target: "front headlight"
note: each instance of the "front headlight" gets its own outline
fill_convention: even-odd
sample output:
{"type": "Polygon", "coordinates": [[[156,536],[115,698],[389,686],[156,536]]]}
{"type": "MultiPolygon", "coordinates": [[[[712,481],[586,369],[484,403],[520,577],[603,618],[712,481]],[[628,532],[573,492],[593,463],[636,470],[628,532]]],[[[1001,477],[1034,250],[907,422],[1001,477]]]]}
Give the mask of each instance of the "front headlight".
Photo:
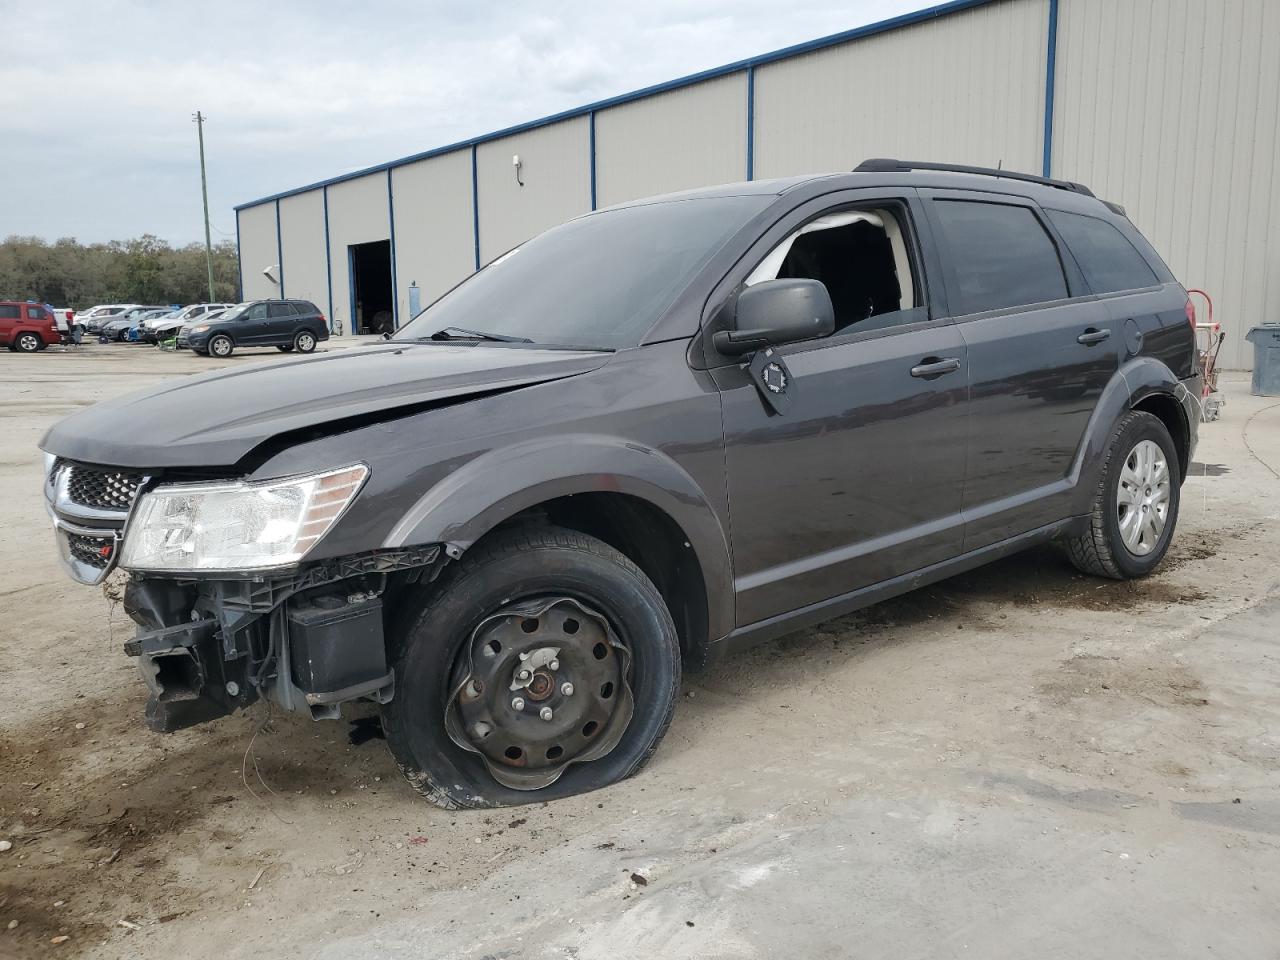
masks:
{"type": "Polygon", "coordinates": [[[209,324],[200,324],[190,328],[190,333],[199,333],[204,332],[208,330],[210,326],[209,324]]]}
{"type": "Polygon", "coordinates": [[[182,485],[162,485],[142,496],[129,523],[119,565],[125,569],[153,571],[236,571],[286,566],[298,562],[327,532],[357,494],[369,473],[367,466],[357,465],[325,473],[268,482],[197,483],[182,485]]]}

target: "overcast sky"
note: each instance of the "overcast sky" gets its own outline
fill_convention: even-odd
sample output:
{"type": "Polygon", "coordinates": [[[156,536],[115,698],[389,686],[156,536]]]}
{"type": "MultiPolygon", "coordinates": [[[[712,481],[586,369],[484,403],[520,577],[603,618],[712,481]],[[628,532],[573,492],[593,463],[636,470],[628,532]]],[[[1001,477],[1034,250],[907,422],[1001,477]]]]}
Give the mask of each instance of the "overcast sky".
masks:
{"type": "Polygon", "coordinates": [[[222,2],[202,5],[181,0],[0,0],[7,54],[0,59],[0,235],[70,236],[88,242],[155,234],[177,245],[202,238],[196,130],[190,114],[204,111],[213,240],[233,237],[235,203],[446,144],[676,77],[929,6],[929,0],[691,0],[452,3],[438,0],[222,2]]]}

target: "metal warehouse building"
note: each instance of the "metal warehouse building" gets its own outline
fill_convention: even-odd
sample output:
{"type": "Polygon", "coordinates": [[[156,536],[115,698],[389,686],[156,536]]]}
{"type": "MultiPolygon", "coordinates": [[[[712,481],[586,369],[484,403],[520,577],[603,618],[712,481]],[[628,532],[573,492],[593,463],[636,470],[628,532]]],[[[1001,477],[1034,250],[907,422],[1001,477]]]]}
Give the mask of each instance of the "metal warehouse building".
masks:
{"type": "Polygon", "coordinates": [[[244,298],[287,297],[311,299],[352,333],[408,321],[413,283],[424,306],[484,263],[545,228],[585,212],[634,198],[715,183],[852,169],[863,158],[885,156],[1002,167],[1084,182],[1100,196],[1121,203],[1186,285],[1209,290],[1228,334],[1220,363],[1231,368],[1252,365],[1243,335],[1252,324],[1280,319],[1280,56],[1280,3],[1275,0],[959,0],[247,203],[236,210],[244,298]],[[278,284],[261,272],[278,263],[278,284]]]}

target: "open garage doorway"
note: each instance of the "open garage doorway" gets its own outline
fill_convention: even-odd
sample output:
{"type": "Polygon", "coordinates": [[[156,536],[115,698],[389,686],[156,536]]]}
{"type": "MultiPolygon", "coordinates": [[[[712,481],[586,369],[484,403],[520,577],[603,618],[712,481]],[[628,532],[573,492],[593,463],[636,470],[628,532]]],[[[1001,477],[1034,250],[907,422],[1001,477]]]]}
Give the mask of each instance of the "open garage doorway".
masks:
{"type": "Polygon", "coordinates": [[[352,332],[358,334],[379,334],[394,332],[394,315],[391,264],[391,247],[389,239],[348,246],[351,283],[352,332]]]}

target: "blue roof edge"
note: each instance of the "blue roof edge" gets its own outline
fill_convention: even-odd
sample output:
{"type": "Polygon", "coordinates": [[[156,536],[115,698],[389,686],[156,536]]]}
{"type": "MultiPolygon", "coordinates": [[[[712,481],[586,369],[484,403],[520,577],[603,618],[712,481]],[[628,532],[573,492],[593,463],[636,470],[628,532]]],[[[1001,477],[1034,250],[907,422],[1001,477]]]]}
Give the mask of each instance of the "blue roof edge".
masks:
{"type": "Polygon", "coordinates": [[[741,60],[563,111],[475,137],[332,177],[237,205],[233,209],[237,212],[343,182],[374,174],[532,130],[606,109],[782,60],[990,4],[1000,0],[950,0],[941,4],[741,60]]]}

